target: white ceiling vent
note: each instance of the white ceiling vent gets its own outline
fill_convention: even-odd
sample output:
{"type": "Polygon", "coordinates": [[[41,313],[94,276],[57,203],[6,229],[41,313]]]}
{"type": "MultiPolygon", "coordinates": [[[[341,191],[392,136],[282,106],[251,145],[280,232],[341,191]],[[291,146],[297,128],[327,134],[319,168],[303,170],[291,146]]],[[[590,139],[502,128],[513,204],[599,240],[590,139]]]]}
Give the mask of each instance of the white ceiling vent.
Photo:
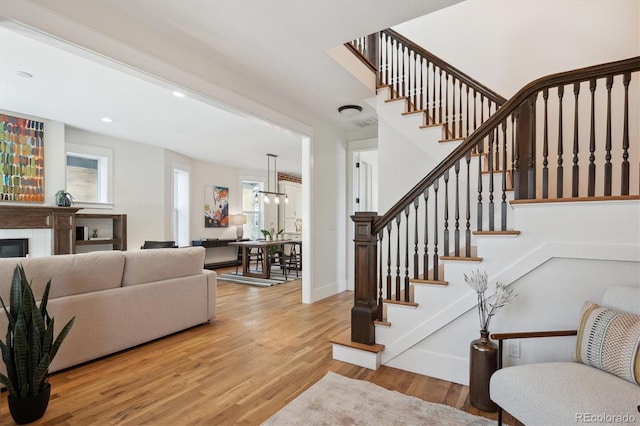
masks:
{"type": "Polygon", "coordinates": [[[362,127],[367,127],[377,125],[378,121],[376,117],[369,117],[362,120],[352,122],[357,126],[362,127]]]}

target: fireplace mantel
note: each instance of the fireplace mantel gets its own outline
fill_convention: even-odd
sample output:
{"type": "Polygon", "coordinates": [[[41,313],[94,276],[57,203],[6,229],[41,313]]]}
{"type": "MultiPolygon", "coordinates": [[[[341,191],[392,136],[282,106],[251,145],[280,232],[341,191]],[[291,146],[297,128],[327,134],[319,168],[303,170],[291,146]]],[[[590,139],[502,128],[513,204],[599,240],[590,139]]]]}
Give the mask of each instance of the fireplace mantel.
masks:
{"type": "Polygon", "coordinates": [[[75,236],[75,214],[81,208],[68,207],[46,206],[6,205],[0,205],[0,229],[52,229],[53,239],[53,254],[70,254],[75,252],[74,248],[75,236]]]}

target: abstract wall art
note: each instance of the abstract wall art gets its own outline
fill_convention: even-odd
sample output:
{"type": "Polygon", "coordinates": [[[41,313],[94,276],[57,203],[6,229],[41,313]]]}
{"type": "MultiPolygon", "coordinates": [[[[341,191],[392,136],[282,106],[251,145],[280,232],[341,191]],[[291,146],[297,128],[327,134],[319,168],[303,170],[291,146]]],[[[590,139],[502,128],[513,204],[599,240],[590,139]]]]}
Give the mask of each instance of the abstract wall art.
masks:
{"type": "Polygon", "coordinates": [[[227,187],[213,186],[205,186],[205,199],[204,210],[205,228],[218,227],[228,227],[229,215],[228,211],[229,195],[229,190],[227,187]]]}
{"type": "Polygon", "coordinates": [[[32,120],[0,114],[0,201],[7,201],[34,202],[44,203],[44,123],[32,120]]]}

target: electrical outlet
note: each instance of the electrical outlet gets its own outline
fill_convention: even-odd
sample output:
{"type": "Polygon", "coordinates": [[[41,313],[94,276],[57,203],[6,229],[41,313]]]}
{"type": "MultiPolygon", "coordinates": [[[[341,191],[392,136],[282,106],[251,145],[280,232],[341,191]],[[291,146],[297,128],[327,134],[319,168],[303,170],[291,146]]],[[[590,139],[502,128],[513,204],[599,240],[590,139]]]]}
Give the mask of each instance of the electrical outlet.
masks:
{"type": "Polygon", "coordinates": [[[508,356],[511,357],[516,358],[520,358],[520,341],[518,340],[512,340],[508,342],[508,356]]]}

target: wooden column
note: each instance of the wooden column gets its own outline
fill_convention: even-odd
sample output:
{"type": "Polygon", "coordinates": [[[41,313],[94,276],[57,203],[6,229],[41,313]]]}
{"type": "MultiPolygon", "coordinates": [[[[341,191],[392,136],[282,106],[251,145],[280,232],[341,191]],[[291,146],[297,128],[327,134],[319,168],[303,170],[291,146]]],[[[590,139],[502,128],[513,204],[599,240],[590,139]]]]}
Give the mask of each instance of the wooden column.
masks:
{"type": "Polygon", "coordinates": [[[351,311],[351,341],[368,345],[375,344],[375,334],[374,321],[377,317],[379,307],[377,301],[376,289],[377,253],[377,236],[373,233],[373,228],[378,216],[376,212],[357,212],[352,218],[355,225],[355,280],[354,305],[351,311]]]}
{"type": "Polygon", "coordinates": [[[54,255],[67,254],[71,254],[75,253],[75,214],[78,209],[73,209],[71,210],[53,210],[53,220],[54,248],[53,253],[54,255]]]}

